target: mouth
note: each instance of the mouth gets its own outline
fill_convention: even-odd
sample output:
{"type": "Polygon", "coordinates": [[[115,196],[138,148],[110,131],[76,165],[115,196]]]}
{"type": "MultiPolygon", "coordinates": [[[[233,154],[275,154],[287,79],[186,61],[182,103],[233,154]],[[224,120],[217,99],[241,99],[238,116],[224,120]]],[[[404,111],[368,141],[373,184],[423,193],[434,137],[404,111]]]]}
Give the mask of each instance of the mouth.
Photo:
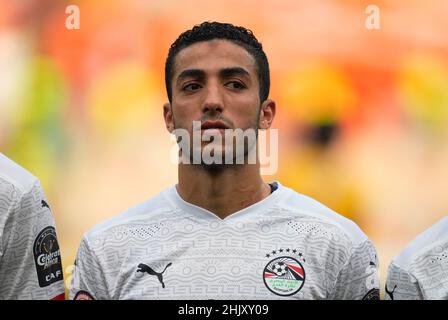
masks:
{"type": "Polygon", "coordinates": [[[223,122],[219,120],[211,121],[213,120],[207,120],[201,124],[201,131],[203,132],[208,131],[206,132],[219,131],[220,133],[224,133],[224,129],[225,130],[230,128],[223,122]]]}

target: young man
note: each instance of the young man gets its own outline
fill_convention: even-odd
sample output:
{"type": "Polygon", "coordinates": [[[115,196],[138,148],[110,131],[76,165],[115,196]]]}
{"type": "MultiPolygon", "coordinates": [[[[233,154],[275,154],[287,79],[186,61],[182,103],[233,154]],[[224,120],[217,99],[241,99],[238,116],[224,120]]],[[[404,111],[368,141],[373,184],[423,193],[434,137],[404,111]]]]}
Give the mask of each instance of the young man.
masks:
{"type": "Polygon", "coordinates": [[[277,182],[267,184],[261,179],[258,157],[254,163],[248,161],[256,145],[255,141],[246,140],[240,150],[235,139],[227,137],[227,130],[241,130],[258,133],[258,129],[269,129],[274,118],[276,106],[273,100],[268,99],[270,79],[268,62],[261,45],[249,30],[228,24],[206,22],[181,34],[171,47],[166,61],[165,76],[169,102],[163,108],[166,127],[170,133],[174,133],[182,144],[177,184],[144,203],[96,227],[85,235],[79,248],[70,290],[70,298],[79,299],[373,299],[379,299],[378,262],[374,247],[362,231],[351,221],[341,216],[314,200],[299,194],[277,182]],[[206,157],[194,162],[198,155],[208,154],[218,160],[212,163],[206,157]],[[195,134],[205,139],[202,144],[194,145],[195,134]],[[213,152],[204,152],[213,144],[213,152]]]}
{"type": "Polygon", "coordinates": [[[65,293],[60,251],[56,234],[53,215],[38,180],[28,172],[0,153],[0,300],[11,299],[44,299],[63,300],[65,293]]]}
{"type": "Polygon", "coordinates": [[[389,267],[386,285],[386,300],[448,300],[448,216],[444,218],[415,238],[398,256],[394,258],[389,267]]]}

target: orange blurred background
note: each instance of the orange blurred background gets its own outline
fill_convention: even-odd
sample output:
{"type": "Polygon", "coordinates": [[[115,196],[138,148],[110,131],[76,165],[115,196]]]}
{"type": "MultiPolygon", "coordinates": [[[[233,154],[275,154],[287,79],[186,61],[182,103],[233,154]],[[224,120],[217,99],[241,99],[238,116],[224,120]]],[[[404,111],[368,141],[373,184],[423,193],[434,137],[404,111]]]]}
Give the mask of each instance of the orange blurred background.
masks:
{"type": "Polygon", "coordinates": [[[173,143],[163,124],[162,105],[167,101],[164,84],[164,65],[169,46],[180,33],[205,20],[227,22],[250,28],[262,43],[270,61],[272,86],[270,95],[277,103],[277,116],[273,127],[279,129],[279,170],[275,175],[264,177],[269,181],[278,179],[284,184],[313,197],[356,222],[374,242],[379,254],[383,290],[388,265],[393,257],[418,234],[448,213],[448,108],[448,2],[444,0],[374,1],[351,0],[217,1],[187,1],[91,0],[87,1],[21,0],[0,0],[0,151],[38,176],[45,188],[55,216],[67,283],[81,236],[91,227],[156,194],[177,181],[177,167],[168,160],[173,143]],[[366,6],[376,4],[380,10],[380,29],[368,30],[365,25],[366,6]],[[66,6],[76,4],[80,10],[80,30],[66,29],[66,6]]]}

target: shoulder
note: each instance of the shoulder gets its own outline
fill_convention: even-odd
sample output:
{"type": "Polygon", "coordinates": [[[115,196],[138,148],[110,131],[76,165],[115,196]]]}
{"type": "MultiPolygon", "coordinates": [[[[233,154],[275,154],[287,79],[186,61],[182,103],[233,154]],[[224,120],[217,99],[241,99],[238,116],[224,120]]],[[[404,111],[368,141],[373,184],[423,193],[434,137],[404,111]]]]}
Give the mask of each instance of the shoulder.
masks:
{"type": "Polygon", "coordinates": [[[33,175],[25,169],[14,162],[2,154],[0,152],[0,183],[4,186],[9,186],[15,189],[22,194],[27,193],[34,187],[38,184],[38,179],[33,175]]]}
{"type": "Polygon", "coordinates": [[[393,259],[392,264],[393,264],[403,270],[408,270],[413,263],[429,254],[437,247],[441,245],[447,246],[448,242],[448,216],[442,219],[419,235],[414,239],[402,250],[400,254],[393,259]]]}
{"type": "Polygon", "coordinates": [[[181,214],[176,208],[172,206],[168,199],[169,194],[174,187],[170,187],[162,192],[147,200],[142,203],[135,206],[110,219],[98,224],[84,234],[84,239],[87,241],[93,239],[105,238],[112,234],[121,233],[134,229],[139,229],[150,230],[147,232],[152,232],[161,226],[169,221],[178,219],[181,214]]]}
{"type": "Polygon", "coordinates": [[[330,229],[346,238],[355,246],[369,240],[365,234],[355,222],[334,211],[318,201],[308,196],[304,195],[282,185],[280,189],[284,194],[278,204],[281,209],[291,216],[291,221],[299,223],[302,221],[306,221],[322,228],[330,229]]]}

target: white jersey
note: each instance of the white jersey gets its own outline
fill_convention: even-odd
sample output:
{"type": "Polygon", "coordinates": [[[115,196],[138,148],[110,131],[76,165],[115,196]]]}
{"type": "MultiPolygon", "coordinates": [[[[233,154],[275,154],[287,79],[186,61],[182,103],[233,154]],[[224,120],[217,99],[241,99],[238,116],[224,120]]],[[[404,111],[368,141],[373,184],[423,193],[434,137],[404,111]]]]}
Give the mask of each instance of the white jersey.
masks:
{"type": "Polygon", "coordinates": [[[83,237],[78,252],[69,292],[70,299],[302,299],[379,299],[378,261],[374,246],[356,224],[308,197],[301,195],[278,183],[274,183],[277,189],[266,198],[223,219],[204,209],[184,201],[173,186],[144,203],[94,228],[83,237]]]}
{"type": "Polygon", "coordinates": [[[386,299],[389,300],[448,300],[448,217],[446,217],[428,229],[411,242],[398,256],[394,258],[388,269],[388,274],[386,284],[386,299]]]}
{"type": "Polygon", "coordinates": [[[53,216],[38,180],[28,172],[0,153],[0,299],[64,299],[65,291],[59,246],[56,235],[53,216]]]}

